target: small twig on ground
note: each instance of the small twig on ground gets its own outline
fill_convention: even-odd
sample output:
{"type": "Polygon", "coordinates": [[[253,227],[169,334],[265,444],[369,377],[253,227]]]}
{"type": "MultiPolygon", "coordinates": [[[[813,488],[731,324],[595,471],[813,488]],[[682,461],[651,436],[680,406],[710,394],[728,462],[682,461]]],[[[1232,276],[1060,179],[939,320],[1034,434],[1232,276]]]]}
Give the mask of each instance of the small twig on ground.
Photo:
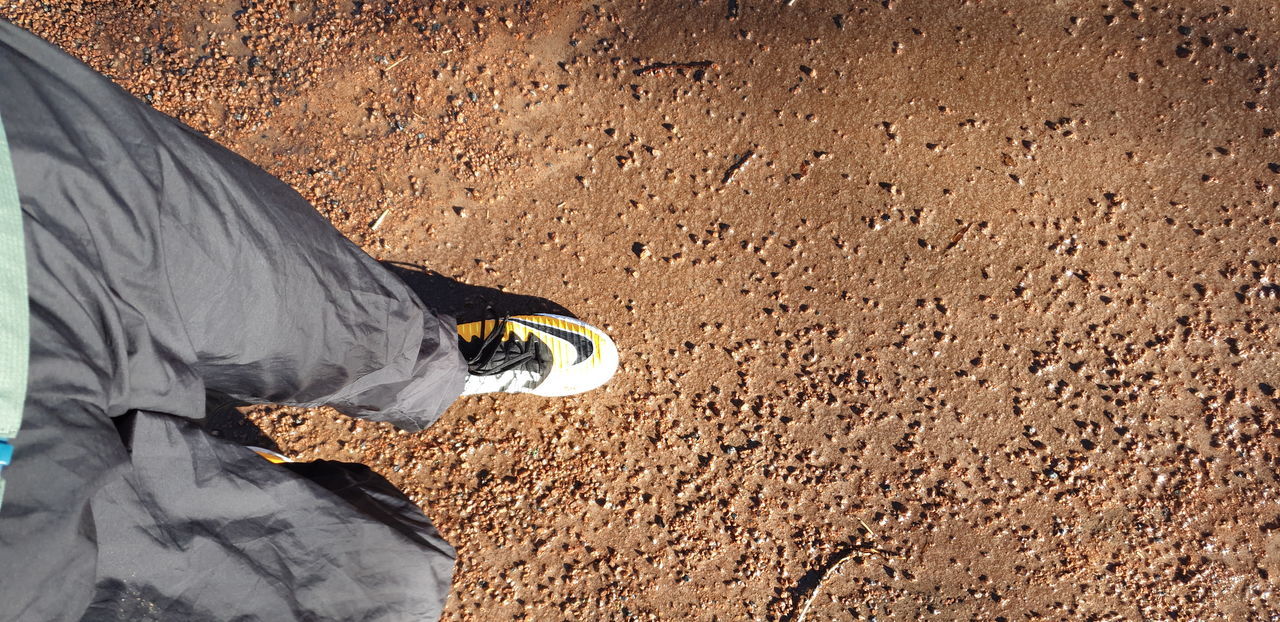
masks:
{"type": "Polygon", "coordinates": [[[733,163],[726,171],[722,180],[722,184],[728,184],[732,179],[746,164],[755,154],[753,150],[748,150],[733,163]]]}
{"type": "Polygon", "coordinates": [[[404,61],[407,60],[408,56],[405,56],[396,61],[385,68],[384,71],[389,71],[404,61]]]}
{"type": "Polygon", "coordinates": [[[944,248],[944,252],[949,251],[958,244],[965,234],[969,231],[972,226],[972,222],[964,226],[960,231],[955,234],[949,244],[944,248]]]}
{"type": "Polygon", "coordinates": [[[878,539],[878,537],[875,533],[864,520],[860,517],[858,517],[858,520],[864,528],[873,538],[878,539]]]}
{"type": "Polygon", "coordinates": [[[796,620],[798,622],[805,622],[810,609],[824,585],[827,578],[833,574],[846,563],[851,559],[862,556],[861,552],[855,549],[847,552],[844,557],[840,559],[830,566],[819,578],[815,586],[813,591],[805,602],[796,620]]]}
{"type": "Polygon", "coordinates": [[[857,546],[842,553],[835,558],[824,572],[818,577],[811,593],[802,606],[798,615],[791,619],[795,622],[805,622],[810,609],[824,586],[828,578],[835,574],[850,560],[856,558],[862,558],[872,555],[880,555],[889,559],[902,559],[902,556],[874,547],[857,546]]]}
{"type": "Polygon", "coordinates": [[[674,71],[716,68],[716,64],[712,61],[692,61],[690,62],[663,62],[650,64],[634,71],[635,75],[639,76],[654,75],[674,71]]]}

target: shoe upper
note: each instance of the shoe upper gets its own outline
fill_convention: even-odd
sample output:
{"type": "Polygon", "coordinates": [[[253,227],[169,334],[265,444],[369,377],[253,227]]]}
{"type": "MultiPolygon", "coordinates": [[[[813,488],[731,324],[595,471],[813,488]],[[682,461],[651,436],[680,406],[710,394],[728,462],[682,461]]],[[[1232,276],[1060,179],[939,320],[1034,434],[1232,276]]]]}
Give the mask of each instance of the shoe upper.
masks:
{"type": "Polygon", "coordinates": [[[523,392],[546,396],[562,396],[583,392],[600,386],[612,376],[618,366],[618,354],[615,344],[603,331],[573,318],[549,314],[516,316],[458,325],[460,347],[471,371],[463,395],[493,392],[523,392]]]}
{"type": "Polygon", "coordinates": [[[521,338],[515,335],[509,326],[510,317],[492,321],[493,328],[485,326],[491,322],[479,322],[479,331],[465,341],[460,332],[459,347],[468,365],[469,376],[463,395],[491,392],[515,392],[534,389],[546,379],[552,368],[552,353],[547,344],[529,332],[521,338]],[[479,337],[487,327],[487,333],[483,338],[479,337]]]}

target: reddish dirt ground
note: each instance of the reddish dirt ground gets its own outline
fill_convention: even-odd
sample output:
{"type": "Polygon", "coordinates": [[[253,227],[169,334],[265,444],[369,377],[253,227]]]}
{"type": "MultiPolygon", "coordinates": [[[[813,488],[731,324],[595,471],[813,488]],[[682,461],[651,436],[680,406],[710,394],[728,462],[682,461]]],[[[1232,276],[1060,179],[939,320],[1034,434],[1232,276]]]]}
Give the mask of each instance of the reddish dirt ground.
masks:
{"type": "Polygon", "coordinates": [[[54,41],[136,94],[279,175],[376,258],[417,264],[472,285],[547,298],[608,329],[624,353],[618,378],[601,391],[566,400],[506,396],[463,399],[433,428],[415,435],[325,412],[261,410],[250,417],[288,455],[366,462],[405,490],[460,550],[446,620],[796,620],[816,589],[805,619],[1276,619],[1280,573],[1280,348],[1280,121],[1276,91],[1280,11],[1270,2],[762,1],[456,3],[267,1],[15,2],[0,5],[0,14],[54,41]]]}

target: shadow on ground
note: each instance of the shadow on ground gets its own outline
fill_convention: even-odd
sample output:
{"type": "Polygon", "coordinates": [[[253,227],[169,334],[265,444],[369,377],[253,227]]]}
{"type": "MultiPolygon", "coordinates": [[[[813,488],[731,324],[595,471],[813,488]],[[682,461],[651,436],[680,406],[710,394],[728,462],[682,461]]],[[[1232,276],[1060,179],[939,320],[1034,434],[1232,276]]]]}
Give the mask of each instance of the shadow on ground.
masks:
{"type": "Polygon", "coordinates": [[[402,279],[430,308],[464,322],[499,316],[535,313],[550,313],[577,317],[557,303],[539,297],[505,292],[494,288],[471,285],[454,280],[421,266],[407,263],[387,261],[383,264],[402,279]]]}

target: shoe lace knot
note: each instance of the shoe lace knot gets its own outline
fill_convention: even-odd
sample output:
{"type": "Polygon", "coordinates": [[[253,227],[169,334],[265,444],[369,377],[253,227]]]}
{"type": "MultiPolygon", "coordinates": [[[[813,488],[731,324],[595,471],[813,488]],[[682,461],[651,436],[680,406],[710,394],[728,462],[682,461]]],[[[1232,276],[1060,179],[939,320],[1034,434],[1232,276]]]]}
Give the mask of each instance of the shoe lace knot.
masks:
{"type": "Polygon", "coordinates": [[[470,374],[480,376],[492,376],[515,370],[533,373],[539,379],[543,378],[549,373],[552,360],[552,353],[545,343],[531,334],[522,339],[517,337],[513,331],[508,339],[507,332],[509,315],[493,319],[495,327],[482,338],[475,337],[468,341],[460,341],[460,349],[466,361],[470,374]]]}

